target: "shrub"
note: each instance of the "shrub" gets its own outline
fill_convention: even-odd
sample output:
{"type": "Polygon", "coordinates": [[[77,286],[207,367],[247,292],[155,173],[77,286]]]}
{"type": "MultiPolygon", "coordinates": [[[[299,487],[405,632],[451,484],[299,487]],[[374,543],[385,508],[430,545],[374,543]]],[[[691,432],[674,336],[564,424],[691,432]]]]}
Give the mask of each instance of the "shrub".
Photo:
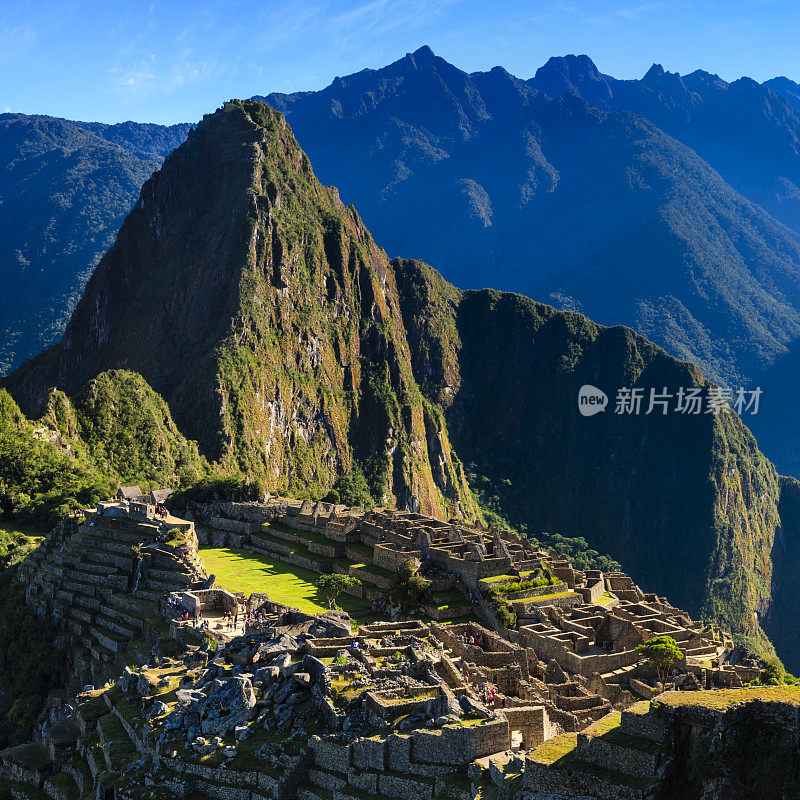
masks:
{"type": "Polygon", "coordinates": [[[761,683],[765,685],[778,685],[784,683],[785,675],[784,665],[775,655],[768,654],[761,657],[761,662],[763,666],[761,673],[761,683]]]}
{"type": "Polygon", "coordinates": [[[366,509],[373,508],[376,504],[363,471],[358,465],[354,464],[349,473],[341,476],[337,481],[334,488],[345,505],[362,507],[366,509]]]}
{"type": "Polygon", "coordinates": [[[323,502],[330,503],[336,505],[340,504],[341,501],[339,492],[337,490],[332,488],[322,499],[323,502]]]}
{"type": "Polygon", "coordinates": [[[420,601],[428,595],[432,585],[431,581],[419,575],[412,575],[405,583],[406,590],[409,596],[418,601],[420,601]]]}
{"type": "Polygon", "coordinates": [[[505,594],[528,590],[545,586],[552,585],[558,581],[551,576],[541,578],[510,581],[504,583],[494,589],[495,593],[505,594]]]}
{"type": "Polygon", "coordinates": [[[504,629],[508,630],[513,629],[516,625],[516,615],[506,604],[499,604],[494,610],[497,621],[504,629]]]}
{"type": "Polygon", "coordinates": [[[415,558],[412,558],[405,561],[400,567],[399,574],[401,581],[407,581],[419,571],[421,565],[419,560],[415,558]]]}

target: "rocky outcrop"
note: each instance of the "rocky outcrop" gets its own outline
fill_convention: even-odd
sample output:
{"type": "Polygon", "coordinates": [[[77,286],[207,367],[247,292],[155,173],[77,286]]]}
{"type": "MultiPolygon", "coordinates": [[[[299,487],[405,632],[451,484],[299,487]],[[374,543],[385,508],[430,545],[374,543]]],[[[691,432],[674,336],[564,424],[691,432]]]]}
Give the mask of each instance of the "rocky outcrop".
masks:
{"type": "Polygon", "coordinates": [[[427,407],[414,379],[392,270],[353,209],[342,206],[336,191],[320,185],[282,116],[260,103],[231,102],[204,120],[145,185],[137,203],[89,283],[61,342],[8,378],[8,386],[29,413],[41,413],[48,392],[54,385],[71,395],[104,370],[123,367],[139,372],[167,401],[178,424],[206,455],[226,466],[263,476],[274,487],[328,487],[341,475],[360,468],[378,502],[415,506],[442,515],[475,513],[460,464],[451,451],[443,421],[427,407]]]}

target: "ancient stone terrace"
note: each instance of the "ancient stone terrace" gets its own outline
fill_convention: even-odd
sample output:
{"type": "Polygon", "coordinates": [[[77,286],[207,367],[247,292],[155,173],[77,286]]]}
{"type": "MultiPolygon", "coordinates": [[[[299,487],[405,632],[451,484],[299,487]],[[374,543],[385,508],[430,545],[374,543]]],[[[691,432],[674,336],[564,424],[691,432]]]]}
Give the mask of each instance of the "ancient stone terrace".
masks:
{"type": "Polygon", "coordinates": [[[220,503],[194,508],[195,519],[211,522],[210,544],[243,547],[319,573],[339,572],[357,577],[362,583],[347,592],[382,605],[397,582],[398,569],[411,558],[419,559],[434,591],[419,608],[426,617],[438,622],[486,622],[496,636],[528,654],[516,664],[498,666],[449,646],[438,670],[454,669],[463,681],[481,681],[500,689],[509,698],[533,698],[548,705],[564,730],[578,730],[593,719],[594,709],[609,704],[619,708],[632,701],[630,690],[647,697],[659,690],[653,671],[643,663],[636,647],[653,636],[666,633],[675,638],[686,659],[680,667],[699,686],[735,686],[752,678],[752,668],[727,662],[726,654],[734,647],[728,636],[701,626],[662,597],[644,592],[624,573],[577,569],[569,562],[507,532],[487,530],[455,520],[445,522],[409,512],[386,509],[368,511],[320,502],[279,500],[266,504],[220,503]],[[495,614],[504,606],[513,614],[514,625],[506,631],[495,614]],[[544,676],[549,665],[556,665],[564,677],[544,676]],[[590,701],[567,699],[586,690],[590,701]],[[566,687],[567,683],[576,683],[583,688],[566,687]],[[553,694],[551,686],[564,687],[553,694]]]}
{"type": "Polygon", "coordinates": [[[50,615],[63,624],[71,645],[75,683],[91,683],[101,666],[116,661],[128,648],[131,641],[140,636],[147,620],[158,618],[158,601],[171,592],[188,586],[198,575],[197,549],[193,523],[175,518],[155,520],[146,506],[140,509],[135,502],[121,501],[116,503],[101,503],[96,511],[87,513],[84,518],[64,520],[47,538],[36,558],[26,560],[19,572],[19,579],[27,583],[26,602],[41,613],[50,615]],[[180,539],[170,543],[166,542],[167,530],[181,530],[180,539]]]}

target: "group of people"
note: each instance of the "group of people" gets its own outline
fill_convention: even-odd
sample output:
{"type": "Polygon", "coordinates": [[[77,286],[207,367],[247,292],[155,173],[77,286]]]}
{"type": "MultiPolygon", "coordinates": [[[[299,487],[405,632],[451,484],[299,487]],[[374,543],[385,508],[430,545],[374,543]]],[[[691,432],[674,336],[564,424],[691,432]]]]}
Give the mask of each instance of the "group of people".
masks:
{"type": "Polygon", "coordinates": [[[477,637],[472,634],[468,636],[462,634],[458,634],[456,638],[460,643],[464,644],[475,645],[481,647],[483,646],[483,636],[481,635],[477,636],[477,637]]]}
{"type": "Polygon", "coordinates": [[[238,628],[239,620],[239,612],[238,607],[235,611],[225,610],[223,617],[223,628],[229,630],[234,630],[238,628]]]}
{"type": "Polygon", "coordinates": [[[481,684],[474,684],[474,690],[478,696],[482,698],[485,705],[490,708],[506,708],[508,703],[506,695],[501,695],[493,685],[485,683],[481,684]]]}

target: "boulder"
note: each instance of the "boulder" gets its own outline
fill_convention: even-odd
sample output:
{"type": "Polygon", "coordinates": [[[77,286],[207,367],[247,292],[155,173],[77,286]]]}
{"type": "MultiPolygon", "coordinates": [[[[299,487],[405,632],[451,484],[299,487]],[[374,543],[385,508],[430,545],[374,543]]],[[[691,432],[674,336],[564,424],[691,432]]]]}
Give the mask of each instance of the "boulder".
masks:
{"type": "Polygon", "coordinates": [[[199,712],[207,698],[203,692],[195,689],[180,689],[176,691],[176,699],[179,705],[191,712],[199,712]]]}
{"type": "Polygon", "coordinates": [[[490,715],[490,713],[485,705],[465,695],[458,696],[459,705],[465,714],[471,713],[487,719],[490,715]]]}
{"type": "Polygon", "coordinates": [[[269,667],[277,667],[281,675],[283,673],[282,671],[292,663],[291,656],[287,653],[278,656],[271,661],[266,665],[269,667]]]}
{"type": "Polygon", "coordinates": [[[429,699],[425,706],[425,713],[428,718],[435,719],[439,717],[453,716],[459,718],[461,714],[461,706],[453,693],[445,687],[442,687],[442,692],[438,697],[429,699]]]}
{"type": "Polygon", "coordinates": [[[132,691],[136,684],[139,677],[127,666],[125,666],[121,675],[117,680],[117,685],[126,694],[132,691]]]}
{"type": "Polygon", "coordinates": [[[237,726],[234,730],[234,734],[237,741],[243,740],[248,737],[251,733],[250,728],[246,725],[237,726]]]}
{"type": "Polygon", "coordinates": [[[302,667],[303,671],[309,673],[314,681],[323,680],[327,672],[327,668],[325,664],[317,658],[307,653],[302,660],[302,667]]]}
{"type": "Polygon", "coordinates": [[[139,673],[136,684],[136,691],[143,696],[151,695],[158,682],[156,678],[152,678],[144,673],[139,673]]]}
{"type": "Polygon", "coordinates": [[[302,688],[309,688],[311,684],[312,679],[310,674],[306,672],[298,672],[300,671],[294,673],[291,677],[294,682],[298,684],[302,688]]]}
{"type": "Polygon", "coordinates": [[[269,685],[280,676],[280,669],[275,666],[266,666],[258,669],[254,674],[252,680],[254,684],[261,685],[269,685]]]}
{"type": "Polygon", "coordinates": [[[256,697],[250,680],[240,676],[236,676],[229,679],[209,693],[208,697],[202,707],[201,716],[201,729],[204,734],[214,733],[219,734],[232,730],[243,723],[249,721],[255,716],[256,708],[256,697]]]}
{"type": "Polygon", "coordinates": [[[145,718],[152,718],[164,715],[169,713],[169,707],[163,702],[156,700],[145,712],[145,718]]]}
{"type": "Polygon", "coordinates": [[[292,680],[288,680],[282,685],[274,695],[273,700],[276,706],[281,705],[285,702],[292,693],[299,691],[300,687],[292,680]]]}

